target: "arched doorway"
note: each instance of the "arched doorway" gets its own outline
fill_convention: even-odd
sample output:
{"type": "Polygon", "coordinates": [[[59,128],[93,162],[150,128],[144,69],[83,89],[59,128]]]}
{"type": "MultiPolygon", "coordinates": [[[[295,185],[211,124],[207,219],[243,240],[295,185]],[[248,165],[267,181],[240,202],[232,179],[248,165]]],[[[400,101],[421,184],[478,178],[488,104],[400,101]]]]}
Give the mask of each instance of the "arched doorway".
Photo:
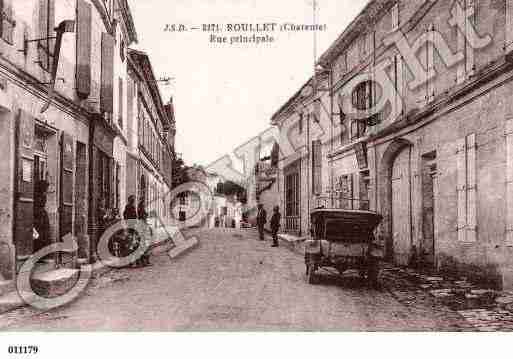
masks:
{"type": "Polygon", "coordinates": [[[383,219],[381,227],[381,234],[385,241],[386,259],[401,265],[407,265],[410,259],[412,247],[412,209],[411,180],[412,176],[411,163],[411,156],[412,144],[408,141],[404,139],[397,139],[392,142],[383,155],[380,168],[380,185],[379,194],[383,219]]]}

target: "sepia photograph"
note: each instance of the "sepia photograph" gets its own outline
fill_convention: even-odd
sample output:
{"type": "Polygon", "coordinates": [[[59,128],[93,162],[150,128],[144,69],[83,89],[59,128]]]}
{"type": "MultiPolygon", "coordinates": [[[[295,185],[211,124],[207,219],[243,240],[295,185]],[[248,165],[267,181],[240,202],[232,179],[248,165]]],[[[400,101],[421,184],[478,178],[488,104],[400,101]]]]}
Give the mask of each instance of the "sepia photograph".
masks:
{"type": "Polygon", "coordinates": [[[313,340],[326,350],[336,333],[340,341],[368,343],[393,333],[400,344],[412,334],[423,334],[413,346],[436,346],[430,335],[502,336],[513,330],[513,0],[88,0],[0,0],[0,332],[0,358],[80,356],[117,337],[129,358],[132,338],[142,343],[197,340],[219,334],[242,346],[255,345],[263,333],[278,346],[299,349],[297,356],[313,356],[299,348],[313,340]],[[38,334],[70,335],[66,351],[49,353],[50,343],[38,334]],[[82,350],[84,334],[97,344],[82,350]],[[95,340],[98,332],[110,336],[95,340]]]}

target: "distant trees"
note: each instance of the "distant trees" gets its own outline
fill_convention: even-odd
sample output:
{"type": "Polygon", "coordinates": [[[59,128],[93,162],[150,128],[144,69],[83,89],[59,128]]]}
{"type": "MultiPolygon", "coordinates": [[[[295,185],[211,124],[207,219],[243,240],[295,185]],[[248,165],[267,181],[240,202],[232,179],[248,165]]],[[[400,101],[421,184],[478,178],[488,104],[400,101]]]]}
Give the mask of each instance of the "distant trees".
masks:
{"type": "Polygon", "coordinates": [[[182,158],[175,158],[173,162],[173,179],[172,177],[173,183],[173,188],[177,188],[176,187],[189,181],[188,170],[188,168],[182,158]]]}

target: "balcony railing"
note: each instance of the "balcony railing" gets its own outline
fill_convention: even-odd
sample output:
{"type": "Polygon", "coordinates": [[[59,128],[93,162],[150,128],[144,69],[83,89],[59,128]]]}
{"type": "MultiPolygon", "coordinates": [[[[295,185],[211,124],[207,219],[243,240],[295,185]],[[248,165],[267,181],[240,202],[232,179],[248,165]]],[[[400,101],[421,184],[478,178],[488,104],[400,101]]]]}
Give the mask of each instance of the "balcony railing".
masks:
{"type": "Polygon", "coordinates": [[[286,216],[285,219],[285,229],[284,227],[285,232],[293,234],[297,234],[299,235],[301,231],[300,228],[300,217],[298,216],[286,216]]]}
{"type": "Polygon", "coordinates": [[[327,208],[336,209],[359,210],[370,210],[370,202],[371,201],[357,198],[333,197],[335,198],[325,197],[318,197],[315,201],[315,208],[327,208]]]}

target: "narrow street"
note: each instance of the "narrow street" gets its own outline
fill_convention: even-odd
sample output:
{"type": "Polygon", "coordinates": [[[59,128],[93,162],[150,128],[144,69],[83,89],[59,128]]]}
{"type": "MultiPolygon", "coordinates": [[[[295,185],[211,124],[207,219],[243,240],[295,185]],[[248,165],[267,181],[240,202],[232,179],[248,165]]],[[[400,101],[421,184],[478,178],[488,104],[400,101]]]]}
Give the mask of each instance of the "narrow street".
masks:
{"type": "Polygon", "coordinates": [[[304,279],[304,265],[301,257],[284,248],[271,248],[269,242],[258,242],[254,230],[199,230],[200,246],[173,262],[165,255],[153,258],[154,265],[146,269],[127,269],[111,273],[95,281],[82,297],[66,307],[47,313],[37,313],[30,309],[2,315],[0,325],[4,330],[29,331],[65,331],[69,330],[98,331],[183,331],[187,330],[214,331],[256,330],[320,331],[333,330],[356,331],[413,331],[454,330],[457,316],[444,316],[436,306],[428,304],[405,305],[384,288],[379,291],[369,289],[357,277],[349,276],[341,278],[325,273],[318,285],[307,285],[304,279]]]}

